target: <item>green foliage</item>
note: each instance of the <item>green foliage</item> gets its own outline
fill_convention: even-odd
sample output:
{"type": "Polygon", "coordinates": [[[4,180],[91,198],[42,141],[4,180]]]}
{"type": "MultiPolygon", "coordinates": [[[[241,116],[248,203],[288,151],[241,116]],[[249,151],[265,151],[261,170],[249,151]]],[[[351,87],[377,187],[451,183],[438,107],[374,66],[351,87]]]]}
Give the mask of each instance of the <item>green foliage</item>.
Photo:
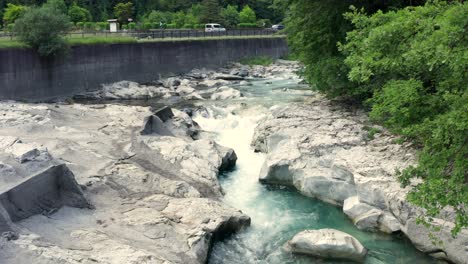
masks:
{"type": "Polygon", "coordinates": [[[48,8],[55,9],[55,10],[64,14],[67,14],[67,7],[64,1],[65,0],[47,0],[47,2],[43,4],[43,5],[44,8],[48,8]]]}
{"type": "Polygon", "coordinates": [[[129,28],[127,29],[134,30],[138,27],[137,26],[135,22],[129,22],[127,27],[129,28]]]}
{"type": "Polygon", "coordinates": [[[221,20],[220,12],[221,8],[218,2],[218,0],[203,0],[201,4],[200,22],[205,23],[219,23],[221,20]]]}
{"type": "Polygon", "coordinates": [[[132,2],[128,2],[126,3],[118,3],[114,8],[114,14],[120,23],[127,23],[129,18],[132,18],[133,16],[133,8],[134,10],[133,4],[132,2]]]}
{"type": "Polygon", "coordinates": [[[15,24],[13,23],[11,24],[7,24],[5,28],[6,31],[11,32],[13,31],[15,24]]]}
{"type": "Polygon", "coordinates": [[[256,24],[257,24],[257,27],[262,28],[270,28],[272,25],[271,21],[268,19],[259,19],[256,24]]]}
{"type": "Polygon", "coordinates": [[[173,14],[169,12],[164,12],[153,10],[147,16],[145,20],[145,21],[153,23],[158,23],[158,25],[161,21],[163,24],[170,23],[171,23],[173,19],[173,14]]]}
{"type": "Polygon", "coordinates": [[[8,25],[13,23],[25,13],[27,9],[25,6],[20,5],[16,5],[9,3],[8,3],[3,15],[3,20],[4,24],[8,25]]]}
{"type": "Polygon", "coordinates": [[[358,93],[374,95],[368,101],[372,107],[371,118],[419,144],[422,148],[419,158],[419,164],[403,171],[400,178],[404,186],[410,185],[410,180],[416,177],[424,180],[413,189],[408,198],[411,202],[426,209],[426,219],[419,219],[423,222],[430,223],[432,217],[436,217],[444,207],[450,206],[457,211],[456,226],[452,231],[454,235],[468,226],[468,190],[466,176],[468,169],[468,97],[466,84],[468,83],[468,60],[466,32],[468,8],[466,4],[454,2],[449,4],[433,2],[422,6],[384,13],[379,11],[370,17],[357,9],[346,15],[356,28],[348,33],[346,44],[340,44],[340,48],[346,56],[345,62],[349,69],[348,78],[364,89],[358,93]]]}
{"type": "Polygon", "coordinates": [[[87,22],[92,21],[91,13],[86,9],[79,6],[75,3],[69,8],[68,13],[69,18],[70,16],[70,20],[76,23],[79,22],[87,22]]]}
{"type": "Polygon", "coordinates": [[[227,7],[222,9],[221,11],[221,15],[223,20],[224,25],[228,27],[234,27],[240,22],[239,11],[238,13],[238,8],[237,6],[229,5],[227,7]]]}
{"type": "Polygon", "coordinates": [[[456,218],[455,227],[451,230],[454,236],[468,226],[468,214],[467,210],[468,200],[468,189],[467,178],[468,164],[467,160],[468,154],[468,99],[466,93],[463,97],[458,99],[460,105],[453,106],[451,110],[438,116],[432,120],[426,120],[422,123],[418,124],[411,128],[413,133],[421,133],[420,140],[426,140],[419,157],[419,164],[415,167],[409,167],[401,173],[400,179],[404,185],[408,185],[411,179],[415,177],[423,179],[423,182],[417,185],[408,196],[409,201],[427,210],[426,217],[419,219],[424,223],[430,223],[432,218],[437,216],[445,206],[450,206],[456,209],[456,218]]]}
{"type": "Polygon", "coordinates": [[[255,23],[239,23],[237,26],[240,28],[257,28],[257,24],[255,23]]]}
{"type": "Polygon", "coordinates": [[[266,66],[270,65],[274,62],[272,58],[267,56],[260,56],[256,57],[250,57],[242,59],[240,62],[245,65],[252,65],[250,66],[257,65],[261,65],[266,66]]]}
{"type": "Polygon", "coordinates": [[[52,56],[60,54],[66,51],[67,45],[63,39],[63,35],[66,34],[69,29],[70,22],[67,16],[56,9],[43,7],[39,8],[29,8],[22,17],[17,20],[15,24],[14,31],[20,40],[38,51],[41,56],[52,56]]]}
{"type": "Polygon", "coordinates": [[[247,5],[246,4],[239,14],[239,18],[241,23],[255,23],[256,21],[256,15],[254,11],[247,5]]]}
{"type": "MultiPolygon", "coordinates": [[[[373,121],[383,124],[391,130],[402,135],[401,142],[408,140],[420,147],[419,161],[417,166],[406,168],[400,175],[403,186],[408,186],[413,178],[421,179],[408,196],[409,201],[425,209],[427,214],[418,221],[426,225],[448,205],[456,210],[456,219],[453,236],[468,226],[468,175],[468,97],[467,93],[468,73],[468,40],[466,36],[468,7],[463,1],[429,1],[423,6],[424,1],[385,1],[332,0],[328,1],[310,0],[288,0],[290,9],[286,23],[289,43],[292,50],[306,66],[304,73],[306,80],[316,89],[325,93],[330,97],[342,97],[364,103],[371,109],[370,116],[373,121]],[[356,6],[343,16],[351,4],[356,6]],[[404,7],[411,3],[416,6],[404,7]]],[[[369,138],[373,138],[377,131],[369,129],[369,138]]],[[[277,1],[277,5],[288,5],[277,1]]]]}
{"type": "Polygon", "coordinates": [[[96,25],[96,29],[100,30],[102,31],[110,29],[108,28],[110,27],[108,22],[97,22],[96,25]]]}
{"type": "Polygon", "coordinates": [[[84,29],[84,22],[76,22],[76,24],[75,24],[77,29],[82,30],[84,29]]]}
{"type": "Polygon", "coordinates": [[[176,13],[175,13],[173,17],[173,21],[172,22],[177,25],[176,26],[177,28],[181,28],[185,23],[185,13],[181,11],[180,11],[176,13]]]}
{"type": "Polygon", "coordinates": [[[84,26],[83,29],[89,31],[93,31],[95,28],[95,23],[91,22],[84,22],[84,26]]]}

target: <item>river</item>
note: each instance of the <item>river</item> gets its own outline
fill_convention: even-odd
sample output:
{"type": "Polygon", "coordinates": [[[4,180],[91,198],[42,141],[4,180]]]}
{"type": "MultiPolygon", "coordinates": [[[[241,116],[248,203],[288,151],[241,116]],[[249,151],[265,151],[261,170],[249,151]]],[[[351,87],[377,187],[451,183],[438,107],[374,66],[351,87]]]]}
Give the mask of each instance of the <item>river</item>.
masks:
{"type": "Polygon", "coordinates": [[[209,114],[198,114],[194,118],[208,135],[221,144],[234,149],[238,157],[236,169],[220,176],[220,181],[225,193],[224,201],[252,217],[251,227],[222,241],[216,242],[212,250],[209,262],[213,264],[232,263],[348,263],[341,261],[316,259],[311,257],[290,255],[282,250],[283,245],[297,233],[307,229],[333,228],[349,233],[358,239],[369,251],[365,263],[422,263],[435,263],[432,259],[420,252],[402,235],[389,235],[359,231],[339,208],[314,199],[302,196],[294,190],[279,186],[263,185],[257,180],[266,154],[256,153],[250,145],[256,125],[272,105],[303,101],[308,96],[314,96],[308,88],[300,85],[293,79],[280,78],[273,80],[260,80],[252,81],[250,86],[237,86],[245,95],[244,99],[221,103],[203,104],[209,114]]]}

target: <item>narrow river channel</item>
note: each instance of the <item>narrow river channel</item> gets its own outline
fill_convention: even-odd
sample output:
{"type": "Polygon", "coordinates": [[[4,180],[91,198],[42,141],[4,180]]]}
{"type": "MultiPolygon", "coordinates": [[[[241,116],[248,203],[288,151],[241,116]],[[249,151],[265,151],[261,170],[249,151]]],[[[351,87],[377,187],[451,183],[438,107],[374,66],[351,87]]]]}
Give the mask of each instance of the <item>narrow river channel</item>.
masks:
{"type": "Polygon", "coordinates": [[[349,263],[331,260],[322,260],[309,257],[289,255],[282,250],[283,245],[297,233],[307,229],[332,228],[346,232],[356,237],[370,251],[365,263],[422,263],[435,263],[432,259],[417,251],[406,238],[396,235],[386,235],[360,231],[352,223],[342,212],[340,208],[301,195],[295,191],[284,187],[263,185],[258,180],[259,173],[265,158],[265,153],[256,153],[250,145],[256,124],[267,112],[268,107],[277,104],[299,102],[313,94],[305,87],[301,87],[295,80],[280,79],[274,80],[251,81],[252,86],[237,87],[247,96],[243,100],[227,102],[223,105],[215,104],[207,106],[205,101],[203,105],[207,109],[207,113],[195,115],[195,119],[206,133],[223,145],[234,149],[238,157],[237,165],[234,171],[224,174],[219,178],[225,191],[224,201],[252,217],[251,227],[241,232],[215,244],[210,257],[209,264],[232,263],[349,263]]]}

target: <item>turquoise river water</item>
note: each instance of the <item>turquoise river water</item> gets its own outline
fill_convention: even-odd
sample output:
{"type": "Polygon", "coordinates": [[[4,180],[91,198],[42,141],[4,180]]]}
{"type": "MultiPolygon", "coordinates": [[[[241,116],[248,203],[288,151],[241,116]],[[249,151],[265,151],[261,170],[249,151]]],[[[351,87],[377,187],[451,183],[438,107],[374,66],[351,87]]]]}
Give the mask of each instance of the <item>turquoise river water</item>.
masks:
{"type": "Polygon", "coordinates": [[[221,241],[216,242],[212,250],[209,263],[214,264],[237,263],[241,264],[256,263],[268,264],[291,263],[350,263],[345,261],[327,260],[304,256],[294,256],[283,251],[282,246],[297,233],[307,229],[334,228],[348,233],[356,237],[369,251],[365,263],[403,263],[420,264],[435,263],[432,259],[420,252],[402,235],[388,235],[359,231],[339,208],[311,198],[304,197],[295,191],[284,187],[264,185],[258,181],[259,172],[265,159],[265,153],[255,153],[250,145],[256,124],[263,118],[268,108],[273,105],[303,101],[308,96],[314,96],[308,89],[299,85],[296,80],[279,79],[274,81],[268,80],[252,81],[252,86],[236,87],[243,91],[245,99],[221,103],[213,102],[208,107],[206,102],[202,103],[208,110],[209,114],[195,116],[195,120],[219,143],[235,150],[238,157],[237,165],[234,171],[224,174],[219,178],[226,194],[224,198],[225,202],[249,215],[253,221],[250,227],[221,241]]]}

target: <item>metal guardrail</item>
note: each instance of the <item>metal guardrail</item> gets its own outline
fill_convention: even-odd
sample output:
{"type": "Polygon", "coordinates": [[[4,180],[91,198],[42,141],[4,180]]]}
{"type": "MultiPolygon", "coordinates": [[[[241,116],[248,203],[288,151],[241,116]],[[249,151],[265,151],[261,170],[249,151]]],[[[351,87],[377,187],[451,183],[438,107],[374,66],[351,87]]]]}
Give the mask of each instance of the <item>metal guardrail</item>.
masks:
{"type": "MultiPolygon", "coordinates": [[[[278,31],[270,29],[229,29],[223,32],[206,32],[203,30],[163,29],[158,29],[156,30],[124,30],[116,32],[102,31],[88,31],[70,32],[66,34],[67,37],[72,38],[101,37],[131,37],[139,39],[143,39],[147,38],[151,39],[192,38],[199,38],[239,36],[260,36],[277,35],[278,31]]],[[[0,32],[0,38],[4,38],[15,39],[15,33],[5,32],[0,32]]]]}

